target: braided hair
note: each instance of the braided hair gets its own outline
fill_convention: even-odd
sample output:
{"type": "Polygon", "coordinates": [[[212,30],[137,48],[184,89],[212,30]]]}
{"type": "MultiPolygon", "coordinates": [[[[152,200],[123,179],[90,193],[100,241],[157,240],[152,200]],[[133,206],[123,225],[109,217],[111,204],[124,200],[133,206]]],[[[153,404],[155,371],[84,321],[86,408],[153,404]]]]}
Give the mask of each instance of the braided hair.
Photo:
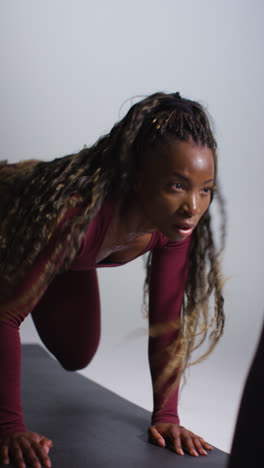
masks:
{"type": "MultiPolygon", "coordinates": [[[[94,145],[79,152],[49,161],[31,160],[9,165],[5,160],[0,165],[0,305],[10,298],[41,251],[52,242],[54,231],[60,226],[59,234],[52,248],[51,255],[40,277],[27,294],[27,299],[20,298],[20,310],[25,306],[33,308],[43,292],[55,275],[68,269],[80,248],[89,224],[99,210],[105,198],[114,193],[121,197],[130,191],[133,184],[133,171],[140,163],[146,149],[163,141],[170,136],[178,140],[187,141],[191,138],[196,143],[211,149],[217,173],[217,147],[206,110],[198,103],[181,97],[179,93],[164,94],[160,92],[149,96],[133,105],[123,119],[114,125],[110,133],[100,138],[94,145]],[[78,209],[77,215],[63,221],[66,213],[70,210],[78,209]]],[[[167,332],[172,329],[180,329],[179,336],[166,351],[170,357],[168,363],[157,384],[158,386],[171,377],[177,368],[179,377],[189,365],[192,352],[204,342],[208,331],[211,327],[209,348],[199,360],[203,359],[214,347],[223,332],[224,320],[222,289],[222,279],[219,259],[220,251],[216,252],[211,226],[209,208],[199,222],[194,231],[190,254],[189,272],[185,292],[180,323],[171,323],[164,326],[158,325],[149,331],[152,336],[167,332]],[[214,298],[214,316],[209,321],[209,300],[213,292],[214,298]]],[[[224,242],[225,213],[223,200],[215,177],[215,190],[222,214],[222,249],[224,242]]],[[[147,271],[144,288],[145,298],[148,290],[151,252],[146,263],[147,271]]]]}

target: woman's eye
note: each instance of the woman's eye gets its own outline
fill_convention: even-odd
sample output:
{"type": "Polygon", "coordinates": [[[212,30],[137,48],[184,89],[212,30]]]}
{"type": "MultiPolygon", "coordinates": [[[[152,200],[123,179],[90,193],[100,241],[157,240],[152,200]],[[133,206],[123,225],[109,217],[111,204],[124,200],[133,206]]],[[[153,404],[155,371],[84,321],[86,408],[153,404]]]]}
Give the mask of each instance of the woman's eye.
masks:
{"type": "Polygon", "coordinates": [[[175,188],[178,190],[182,189],[183,188],[181,183],[174,183],[173,186],[175,188]]]}
{"type": "Polygon", "coordinates": [[[212,190],[210,187],[204,187],[203,189],[203,193],[207,194],[208,193],[212,190]]]}

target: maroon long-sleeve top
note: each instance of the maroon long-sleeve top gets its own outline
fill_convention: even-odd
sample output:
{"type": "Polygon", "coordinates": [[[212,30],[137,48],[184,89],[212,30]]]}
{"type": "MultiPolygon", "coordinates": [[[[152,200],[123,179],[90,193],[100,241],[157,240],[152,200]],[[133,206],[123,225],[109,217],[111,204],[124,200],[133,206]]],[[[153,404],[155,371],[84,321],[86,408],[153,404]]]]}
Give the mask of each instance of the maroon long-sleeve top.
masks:
{"type": "MultiPolygon", "coordinates": [[[[24,319],[32,310],[22,313],[14,309],[14,304],[18,304],[18,298],[30,289],[45,267],[50,255],[50,245],[48,244],[39,255],[17,291],[15,299],[10,299],[10,314],[0,321],[0,434],[9,434],[14,432],[27,430],[24,424],[21,404],[20,389],[21,348],[19,333],[19,326],[24,319]]],[[[188,273],[188,265],[191,237],[181,242],[170,242],[161,232],[154,232],[148,245],[140,255],[152,249],[152,260],[150,276],[149,321],[150,326],[177,319],[180,315],[183,295],[188,273]]],[[[96,258],[112,218],[115,206],[114,198],[108,197],[104,202],[100,210],[89,225],[81,250],[69,268],[73,271],[89,270],[101,267],[109,267],[122,265],[103,262],[96,264],[96,258]]],[[[160,391],[153,391],[153,406],[152,423],[165,422],[179,423],[178,410],[178,387],[164,403],[164,396],[167,390],[166,384],[160,391]]],[[[149,338],[149,360],[153,385],[166,363],[161,361],[158,365],[156,359],[175,338],[175,332],[171,332],[155,337],[149,338]]],[[[56,230],[50,241],[50,243],[56,242],[56,230]]],[[[68,216],[73,216],[77,213],[77,209],[73,209],[68,216]]],[[[84,304],[84,308],[89,312],[89,304],[84,304]]],[[[48,301],[52,301],[52,295],[47,295],[48,301]]],[[[5,311],[9,307],[5,304],[5,311]]]]}

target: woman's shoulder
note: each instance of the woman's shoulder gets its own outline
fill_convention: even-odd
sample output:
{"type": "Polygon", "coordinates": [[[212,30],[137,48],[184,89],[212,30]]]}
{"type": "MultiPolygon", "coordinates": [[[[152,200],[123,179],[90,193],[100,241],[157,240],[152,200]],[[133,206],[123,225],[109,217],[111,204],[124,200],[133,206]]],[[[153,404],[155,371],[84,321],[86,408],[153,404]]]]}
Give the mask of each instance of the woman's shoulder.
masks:
{"type": "Polygon", "coordinates": [[[107,229],[111,220],[114,209],[116,205],[116,199],[111,195],[104,199],[100,208],[97,212],[93,219],[89,223],[80,249],[78,254],[72,264],[70,269],[80,269],[87,268],[87,266],[95,266],[95,260],[98,249],[102,242],[107,229]]]}

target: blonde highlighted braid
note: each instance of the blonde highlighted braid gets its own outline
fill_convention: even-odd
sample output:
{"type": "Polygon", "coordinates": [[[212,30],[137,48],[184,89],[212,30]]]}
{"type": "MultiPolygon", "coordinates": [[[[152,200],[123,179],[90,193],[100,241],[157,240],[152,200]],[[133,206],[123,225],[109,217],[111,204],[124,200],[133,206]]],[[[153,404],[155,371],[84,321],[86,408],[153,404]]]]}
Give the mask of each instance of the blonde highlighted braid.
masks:
{"type": "MultiPolygon", "coordinates": [[[[168,137],[187,141],[191,138],[198,144],[209,147],[212,151],[216,170],[217,166],[216,144],[206,111],[199,103],[183,98],[177,93],[168,94],[156,93],[133,105],[124,118],[113,127],[110,133],[100,139],[91,148],[85,148],[78,153],[46,162],[40,161],[23,161],[17,164],[7,164],[4,160],[0,166],[0,303],[1,319],[8,313],[4,305],[7,300],[12,302],[12,296],[41,251],[48,245],[52,246],[50,257],[41,275],[24,298],[20,298],[18,310],[32,309],[47,286],[57,274],[68,269],[80,248],[89,224],[99,210],[105,198],[113,192],[121,197],[131,190],[134,170],[140,166],[146,148],[165,142],[168,137]],[[78,209],[78,214],[64,221],[65,214],[72,209],[78,209]],[[52,244],[53,232],[60,227],[56,243],[52,244]]],[[[180,322],[157,326],[149,331],[152,336],[174,330],[179,330],[178,337],[165,352],[168,358],[168,363],[158,381],[157,387],[174,375],[176,369],[180,370],[177,381],[189,364],[192,352],[203,343],[209,330],[211,329],[209,349],[199,360],[212,350],[223,332],[224,322],[222,283],[219,260],[219,254],[216,250],[211,229],[209,209],[202,218],[194,232],[190,255],[190,264],[180,322]],[[209,320],[209,298],[214,295],[214,316],[209,320]]],[[[224,239],[225,215],[224,204],[216,182],[216,193],[222,216],[222,248],[224,239]]],[[[148,287],[151,253],[147,263],[147,274],[144,289],[146,294],[148,287]]]]}

